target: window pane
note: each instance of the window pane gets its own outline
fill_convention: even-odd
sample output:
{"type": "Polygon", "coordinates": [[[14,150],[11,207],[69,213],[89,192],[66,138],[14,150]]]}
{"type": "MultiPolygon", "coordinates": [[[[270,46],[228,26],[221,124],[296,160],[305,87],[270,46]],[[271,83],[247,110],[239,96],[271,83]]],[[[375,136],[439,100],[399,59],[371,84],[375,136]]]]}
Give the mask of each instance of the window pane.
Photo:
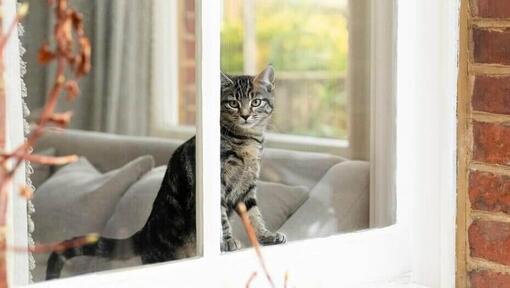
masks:
{"type": "Polygon", "coordinates": [[[348,41],[349,35],[347,27],[348,16],[347,1],[334,1],[252,0],[248,1],[224,0],[224,8],[222,32],[222,69],[228,74],[252,74],[263,69],[270,62],[277,71],[275,96],[278,101],[270,130],[277,133],[291,134],[342,139],[348,139],[348,124],[346,85],[346,79],[348,60],[348,41]]]}
{"type": "MultiPolygon", "coordinates": [[[[33,273],[35,281],[44,281],[47,267],[52,267],[48,275],[52,277],[68,277],[92,272],[173,260],[196,256],[195,154],[194,129],[196,111],[195,54],[195,1],[140,0],[76,0],[69,3],[83,14],[83,24],[92,46],[92,72],[79,81],[81,92],[75,103],[60,101],[57,111],[73,110],[72,129],[64,132],[48,131],[35,148],[36,153],[61,156],[76,153],[80,160],[57,169],[36,165],[32,180],[37,189],[33,202],[36,210],[32,216],[35,226],[33,237],[36,244],[58,243],[76,237],[89,236],[65,243],[71,248],[51,256],[47,253],[35,255],[36,267],[33,273]],[[188,125],[187,130],[167,129],[188,125]],[[90,233],[94,233],[99,237],[96,242],[90,233]],[[64,267],[60,275],[60,263],[64,267]],[[87,239],[93,242],[84,244],[87,239]]],[[[33,112],[31,121],[37,121],[47,92],[55,77],[55,65],[41,67],[37,62],[37,52],[41,42],[48,38],[53,48],[52,20],[47,1],[31,0],[31,10],[26,19],[23,43],[28,52],[25,57],[29,73],[26,78],[29,106],[33,112]]]]}
{"type": "MultiPolygon", "coordinates": [[[[221,97],[222,144],[228,148],[222,150],[222,172],[226,179],[255,170],[255,177],[243,179],[239,186],[234,185],[240,176],[223,182],[225,196],[246,193],[244,201],[260,242],[264,245],[282,244],[285,238],[290,241],[327,236],[370,228],[374,222],[383,226],[391,223],[393,186],[394,179],[393,104],[393,60],[392,11],[391,1],[377,4],[379,19],[372,19],[374,1],[364,0],[348,1],[308,0],[223,0],[221,43],[222,93],[221,97]],[[378,222],[377,209],[391,216],[378,222]],[[373,91],[377,86],[388,90],[373,91]],[[258,153],[243,153],[249,149],[258,153]],[[252,168],[253,161],[260,165],[252,168]],[[242,184],[250,188],[247,193],[242,184]]],[[[250,244],[235,213],[229,219],[234,236],[246,247],[250,244]]]]}

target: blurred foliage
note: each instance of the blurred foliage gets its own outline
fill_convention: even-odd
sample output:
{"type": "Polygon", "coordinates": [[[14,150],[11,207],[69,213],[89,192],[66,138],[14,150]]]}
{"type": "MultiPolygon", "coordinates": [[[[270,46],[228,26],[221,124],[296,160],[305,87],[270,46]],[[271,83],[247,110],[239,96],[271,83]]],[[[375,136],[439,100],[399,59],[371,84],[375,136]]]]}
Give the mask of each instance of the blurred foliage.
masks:
{"type": "MultiPolygon", "coordinates": [[[[256,36],[257,50],[256,61],[258,69],[263,69],[268,63],[272,63],[277,71],[277,100],[276,109],[273,121],[273,130],[284,133],[343,139],[347,138],[347,121],[345,83],[344,75],[346,74],[348,53],[348,39],[347,20],[343,11],[339,7],[323,6],[310,0],[256,0],[256,36]],[[304,77],[297,82],[294,75],[290,80],[278,76],[283,71],[295,75],[301,73],[304,77]],[[309,79],[303,73],[321,72],[322,78],[309,79]]],[[[243,71],[243,47],[244,27],[241,5],[237,17],[225,17],[222,27],[221,41],[222,45],[221,66],[226,73],[239,73],[243,71]]]]}

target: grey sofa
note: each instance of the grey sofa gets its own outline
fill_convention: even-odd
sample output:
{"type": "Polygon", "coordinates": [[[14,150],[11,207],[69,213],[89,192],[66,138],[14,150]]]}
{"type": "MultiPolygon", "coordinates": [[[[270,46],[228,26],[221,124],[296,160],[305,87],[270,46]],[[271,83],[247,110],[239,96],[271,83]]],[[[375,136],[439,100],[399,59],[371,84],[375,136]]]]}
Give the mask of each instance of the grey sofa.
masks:
{"type": "MultiPolygon", "coordinates": [[[[260,179],[266,183],[274,183],[283,187],[299,187],[306,192],[306,197],[280,227],[273,227],[285,233],[290,241],[294,241],[314,237],[322,237],[367,228],[369,219],[369,163],[360,161],[352,161],[335,156],[323,154],[274,149],[266,149],[264,153],[260,179]]],[[[49,131],[39,142],[35,150],[55,149],[56,155],[77,154],[84,157],[102,173],[120,167],[139,156],[152,155],[155,161],[155,167],[165,165],[173,152],[183,141],[177,140],[155,138],[122,136],[102,133],[70,130],[62,133],[49,131]]],[[[89,262],[85,269],[83,264],[67,270],[67,276],[87,272],[136,265],[140,263],[138,259],[124,263],[95,262],[92,266],[89,262]]],[[[235,234],[247,246],[248,241],[236,215],[232,220],[235,234]]],[[[38,257],[34,280],[42,280],[45,268],[45,259],[43,255],[38,257]]],[[[273,209],[265,214],[278,213],[277,209],[273,209]]],[[[140,223],[144,223],[145,219],[136,219],[140,223]]],[[[46,179],[39,179],[43,183],[46,179]]]]}

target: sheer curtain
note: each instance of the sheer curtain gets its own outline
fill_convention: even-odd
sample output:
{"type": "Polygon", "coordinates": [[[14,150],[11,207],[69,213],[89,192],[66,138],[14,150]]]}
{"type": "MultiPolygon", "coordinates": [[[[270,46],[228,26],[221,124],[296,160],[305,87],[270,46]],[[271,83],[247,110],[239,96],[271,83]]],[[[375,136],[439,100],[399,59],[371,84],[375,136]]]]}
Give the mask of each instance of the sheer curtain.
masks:
{"type": "MultiPolygon", "coordinates": [[[[82,93],[75,104],[72,128],[132,135],[145,135],[149,132],[150,101],[151,89],[150,85],[152,13],[152,1],[128,0],[72,0],[71,4],[78,8],[84,15],[85,27],[92,43],[92,72],[79,82],[82,93]]],[[[31,11],[26,22],[25,47],[30,47],[25,59],[28,63],[27,85],[31,108],[35,111],[42,104],[48,87],[53,83],[54,67],[40,68],[35,56],[40,40],[51,37],[52,25],[48,19],[48,10],[47,1],[31,0],[31,11]]],[[[72,109],[71,104],[63,103],[59,109],[63,110],[72,109]]]]}

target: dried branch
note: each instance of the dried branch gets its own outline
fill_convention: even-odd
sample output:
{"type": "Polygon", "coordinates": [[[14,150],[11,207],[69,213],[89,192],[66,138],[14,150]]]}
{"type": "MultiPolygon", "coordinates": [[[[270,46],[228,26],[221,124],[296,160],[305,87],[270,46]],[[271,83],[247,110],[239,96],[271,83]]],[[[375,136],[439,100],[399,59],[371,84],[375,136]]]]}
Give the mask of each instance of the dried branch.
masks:
{"type": "MultiPolygon", "coordinates": [[[[247,233],[250,241],[255,250],[257,256],[260,264],[263,270],[270,285],[274,288],[275,286],[271,276],[268,270],[264,259],[261,252],[259,243],[257,239],[256,234],[249,218],[245,204],[240,201],[236,208],[236,211],[240,217],[247,233]]],[[[252,279],[251,278],[250,283],[252,279]]]]}
{"type": "MultiPolygon", "coordinates": [[[[16,148],[13,152],[3,153],[0,159],[0,204],[0,226],[4,226],[6,222],[6,212],[9,184],[19,166],[26,160],[36,163],[54,165],[62,165],[78,160],[75,155],[60,157],[50,157],[38,155],[31,155],[31,149],[42,135],[48,124],[53,124],[59,127],[65,127],[71,122],[72,112],[55,113],[58,99],[65,91],[68,100],[73,101],[79,93],[77,80],[87,74],[91,68],[91,48],[90,43],[84,31],[82,15],[68,5],[68,0],[49,0],[48,3],[53,6],[56,19],[56,23],[54,27],[55,45],[53,50],[48,43],[44,43],[39,50],[38,57],[40,63],[47,64],[56,60],[57,66],[57,71],[53,85],[49,93],[47,102],[44,108],[38,124],[25,143],[16,148]],[[66,75],[71,75],[72,79],[66,79],[66,75]]],[[[5,45],[19,20],[28,12],[28,5],[22,5],[18,11],[16,18],[10,26],[7,33],[0,37],[0,55],[3,55],[5,45]]],[[[20,193],[25,197],[32,196],[25,187],[20,193]]],[[[1,73],[3,72],[3,57],[0,61],[1,73]]],[[[5,91],[0,92],[5,96],[5,91]]]]}
{"type": "MultiPolygon", "coordinates": [[[[97,241],[97,237],[67,241],[62,244],[35,245],[27,248],[7,247],[6,239],[7,223],[7,208],[12,180],[16,172],[25,160],[37,163],[53,165],[63,165],[77,160],[77,156],[51,157],[39,155],[31,155],[31,149],[42,135],[48,124],[52,124],[58,127],[65,127],[69,124],[72,114],[68,112],[62,113],[55,113],[59,96],[65,92],[69,101],[75,100],[79,93],[77,80],[87,74],[91,68],[91,48],[89,40],[84,32],[82,18],[80,14],[68,6],[68,0],[49,0],[48,3],[53,6],[56,22],[54,29],[55,45],[53,51],[48,44],[43,44],[39,51],[38,60],[43,64],[47,64],[53,61],[57,61],[57,72],[53,86],[49,93],[47,102],[43,108],[43,112],[35,129],[28,137],[26,142],[11,151],[5,151],[5,102],[7,98],[4,75],[5,69],[5,48],[18,23],[28,13],[28,5],[24,4],[18,9],[15,18],[8,26],[7,32],[4,28],[2,11],[4,6],[3,0],[0,0],[0,149],[0,288],[7,287],[7,269],[5,256],[7,251],[11,250],[18,251],[44,252],[57,251],[71,247],[78,247],[88,243],[97,241]],[[66,75],[71,75],[72,79],[66,79],[66,75]],[[72,36],[76,34],[76,39],[72,36]]],[[[19,191],[21,197],[28,199],[32,197],[33,190],[24,184],[19,191]]]]}
{"type": "Polygon", "coordinates": [[[251,284],[256,277],[257,276],[257,272],[253,272],[250,276],[247,282],[245,287],[248,288],[252,287],[251,286],[251,284]]]}

